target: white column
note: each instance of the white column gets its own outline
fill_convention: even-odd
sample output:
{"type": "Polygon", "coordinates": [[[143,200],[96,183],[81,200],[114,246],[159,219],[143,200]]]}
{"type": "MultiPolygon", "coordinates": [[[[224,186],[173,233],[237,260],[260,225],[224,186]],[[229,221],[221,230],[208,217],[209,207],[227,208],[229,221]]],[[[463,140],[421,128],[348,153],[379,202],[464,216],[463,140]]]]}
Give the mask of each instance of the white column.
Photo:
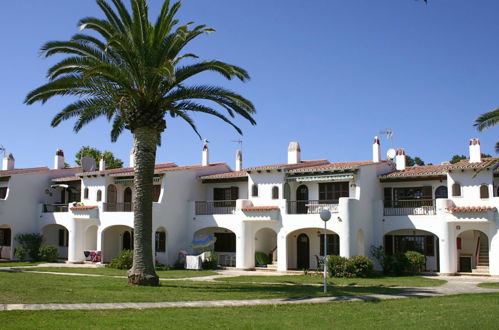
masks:
{"type": "Polygon", "coordinates": [[[238,233],[237,231],[236,236],[236,268],[241,269],[245,269],[246,259],[245,251],[246,247],[246,228],[245,224],[242,220],[240,226],[238,233]]]}
{"type": "Polygon", "coordinates": [[[352,251],[355,251],[350,247],[355,244],[355,238],[351,239],[350,234],[350,218],[352,205],[348,198],[340,198],[338,207],[339,213],[332,215],[331,221],[327,225],[328,230],[332,226],[333,222],[339,222],[341,230],[339,234],[340,240],[340,254],[342,257],[349,258],[352,256],[352,251]]]}
{"type": "Polygon", "coordinates": [[[440,266],[440,273],[445,274],[455,274],[457,271],[457,256],[456,235],[454,231],[453,224],[443,223],[444,229],[440,238],[439,236],[440,266]]]}
{"type": "Polygon", "coordinates": [[[499,231],[496,227],[494,230],[494,235],[489,235],[490,244],[489,253],[489,271],[491,275],[499,275],[499,231]]]}
{"type": "Polygon", "coordinates": [[[287,234],[283,228],[282,227],[277,236],[277,270],[280,271],[287,271],[288,267],[287,262],[287,234]]]}
{"type": "Polygon", "coordinates": [[[68,263],[79,263],[84,261],[85,259],[83,252],[84,240],[84,235],[85,235],[82,224],[79,222],[82,221],[74,218],[69,222],[68,231],[69,232],[68,239],[68,263]]]}

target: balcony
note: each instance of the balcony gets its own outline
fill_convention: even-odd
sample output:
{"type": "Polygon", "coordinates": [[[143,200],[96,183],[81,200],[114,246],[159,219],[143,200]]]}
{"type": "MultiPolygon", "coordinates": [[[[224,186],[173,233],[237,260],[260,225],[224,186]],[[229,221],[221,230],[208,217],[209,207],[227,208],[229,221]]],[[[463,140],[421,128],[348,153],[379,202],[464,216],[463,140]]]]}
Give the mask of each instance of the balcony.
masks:
{"type": "Polygon", "coordinates": [[[133,212],[133,203],[129,202],[125,202],[127,203],[105,203],[103,204],[104,208],[104,212],[133,212]]]}
{"type": "Polygon", "coordinates": [[[226,200],[222,201],[195,201],[195,215],[205,215],[226,214],[234,214],[236,209],[236,200],[226,200]]]}
{"type": "Polygon", "coordinates": [[[68,212],[69,209],[68,204],[43,204],[43,213],[53,213],[68,212]]]}
{"type": "Polygon", "coordinates": [[[414,200],[400,200],[394,201],[384,200],[384,216],[394,216],[417,215],[435,215],[436,211],[435,200],[431,199],[418,199],[414,200]]]}
{"type": "Polygon", "coordinates": [[[339,200],[300,200],[296,201],[287,201],[287,214],[319,214],[323,210],[328,210],[333,213],[338,213],[338,208],[339,200]]]}

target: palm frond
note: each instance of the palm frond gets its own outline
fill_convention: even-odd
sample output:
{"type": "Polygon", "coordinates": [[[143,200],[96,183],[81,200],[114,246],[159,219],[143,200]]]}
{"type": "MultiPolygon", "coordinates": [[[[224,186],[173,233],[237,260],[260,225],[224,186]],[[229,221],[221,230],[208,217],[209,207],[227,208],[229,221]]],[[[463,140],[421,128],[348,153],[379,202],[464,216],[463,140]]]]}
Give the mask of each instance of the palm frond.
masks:
{"type": "Polygon", "coordinates": [[[480,131],[482,131],[493,126],[497,125],[499,122],[499,108],[497,108],[489,112],[483,114],[476,119],[474,125],[480,131]]]}

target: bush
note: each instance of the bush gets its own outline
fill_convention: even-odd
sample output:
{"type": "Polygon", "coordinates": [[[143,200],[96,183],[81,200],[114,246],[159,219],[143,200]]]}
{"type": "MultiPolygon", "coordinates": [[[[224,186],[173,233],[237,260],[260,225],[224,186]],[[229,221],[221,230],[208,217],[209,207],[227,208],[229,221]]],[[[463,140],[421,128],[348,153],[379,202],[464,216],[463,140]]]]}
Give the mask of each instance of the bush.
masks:
{"type": "Polygon", "coordinates": [[[405,256],[407,261],[406,272],[410,274],[417,274],[423,270],[426,264],[426,260],[424,255],[418,252],[414,251],[406,251],[405,256]]]}
{"type": "Polygon", "coordinates": [[[24,260],[29,259],[35,261],[39,260],[39,250],[43,241],[43,236],[40,234],[33,233],[31,234],[22,234],[17,236],[16,239],[17,241],[26,252],[26,255],[24,260]]]}
{"type": "Polygon", "coordinates": [[[202,263],[202,269],[217,269],[218,267],[218,256],[213,252],[212,252],[210,257],[208,258],[203,262],[202,263]]]}
{"type": "Polygon", "coordinates": [[[58,259],[58,248],[55,246],[51,245],[47,245],[45,246],[41,246],[39,249],[39,255],[38,253],[39,260],[50,262],[56,262],[58,259]]]}
{"type": "Polygon", "coordinates": [[[131,250],[124,250],[118,254],[115,258],[114,257],[108,266],[108,267],[112,268],[121,269],[129,269],[132,267],[133,263],[133,251],[131,250]]]}
{"type": "Polygon", "coordinates": [[[335,255],[331,255],[327,257],[327,271],[330,277],[353,277],[348,272],[348,259],[340,256],[335,255]]]}
{"type": "Polygon", "coordinates": [[[266,265],[270,262],[269,261],[268,255],[262,252],[256,252],[255,255],[255,261],[256,265],[266,265]]]}
{"type": "Polygon", "coordinates": [[[14,256],[21,261],[26,261],[28,256],[28,250],[23,247],[17,247],[14,252],[14,256]]]}
{"type": "Polygon", "coordinates": [[[374,264],[372,260],[366,257],[360,256],[354,256],[348,260],[347,266],[348,270],[348,273],[350,273],[355,277],[367,277],[373,274],[374,264]]]}

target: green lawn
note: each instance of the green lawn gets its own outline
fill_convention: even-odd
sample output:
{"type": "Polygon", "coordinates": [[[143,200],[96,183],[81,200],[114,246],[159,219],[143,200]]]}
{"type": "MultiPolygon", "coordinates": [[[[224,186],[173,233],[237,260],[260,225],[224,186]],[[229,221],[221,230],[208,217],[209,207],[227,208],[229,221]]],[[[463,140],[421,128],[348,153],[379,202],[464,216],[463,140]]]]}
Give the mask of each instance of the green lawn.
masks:
{"type": "Polygon", "coordinates": [[[460,295],[442,297],[401,299],[372,302],[337,302],[321,304],[284,305],[212,308],[177,308],[165,309],[89,311],[21,311],[1,312],[2,322],[2,329],[25,328],[48,329],[99,329],[103,328],[136,329],[214,329],[326,329],[330,328],[383,329],[445,329],[497,329],[499,322],[499,294],[490,294],[460,295]]]}
{"type": "MultiPolygon", "coordinates": [[[[446,283],[446,280],[433,279],[417,276],[386,277],[367,278],[328,278],[330,284],[337,285],[349,285],[372,286],[383,286],[387,287],[392,286],[403,286],[420,287],[439,286],[446,283]]],[[[236,282],[256,282],[283,283],[306,284],[319,284],[323,283],[323,277],[318,275],[285,275],[281,276],[244,276],[220,278],[217,281],[236,282]]]]}
{"type": "MultiPolygon", "coordinates": [[[[41,274],[26,272],[0,272],[0,287],[2,291],[0,298],[0,303],[71,303],[94,302],[143,302],[178,301],[275,298],[295,298],[323,296],[321,287],[302,286],[253,284],[221,282],[217,283],[209,282],[177,281],[162,282],[161,287],[135,287],[127,286],[125,279],[106,277],[88,277],[41,274]]],[[[333,296],[373,294],[392,294],[402,292],[398,289],[374,287],[332,287],[328,295],[333,296]]]]}
{"type": "Polygon", "coordinates": [[[492,283],[481,283],[478,285],[479,287],[488,288],[499,289],[499,282],[494,282],[492,283]]]}
{"type": "MultiPolygon", "coordinates": [[[[24,271],[45,271],[50,272],[69,273],[88,274],[92,274],[114,276],[126,276],[126,270],[115,269],[111,268],[72,268],[40,267],[36,267],[38,268],[22,269],[24,271]]],[[[195,271],[197,270],[169,270],[167,271],[157,271],[158,276],[162,278],[179,278],[200,277],[205,276],[216,275],[219,274],[213,271],[205,270],[195,271]]]]}
{"type": "Polygon", "coordinates": [[[40,264],[47,263],[45,262],[31,262],[13,261],[5,261],[7,262],[2,261],[1,263],[0,261],[0,267],[10,267],[29,266],[36,266],[40,264]]]}

